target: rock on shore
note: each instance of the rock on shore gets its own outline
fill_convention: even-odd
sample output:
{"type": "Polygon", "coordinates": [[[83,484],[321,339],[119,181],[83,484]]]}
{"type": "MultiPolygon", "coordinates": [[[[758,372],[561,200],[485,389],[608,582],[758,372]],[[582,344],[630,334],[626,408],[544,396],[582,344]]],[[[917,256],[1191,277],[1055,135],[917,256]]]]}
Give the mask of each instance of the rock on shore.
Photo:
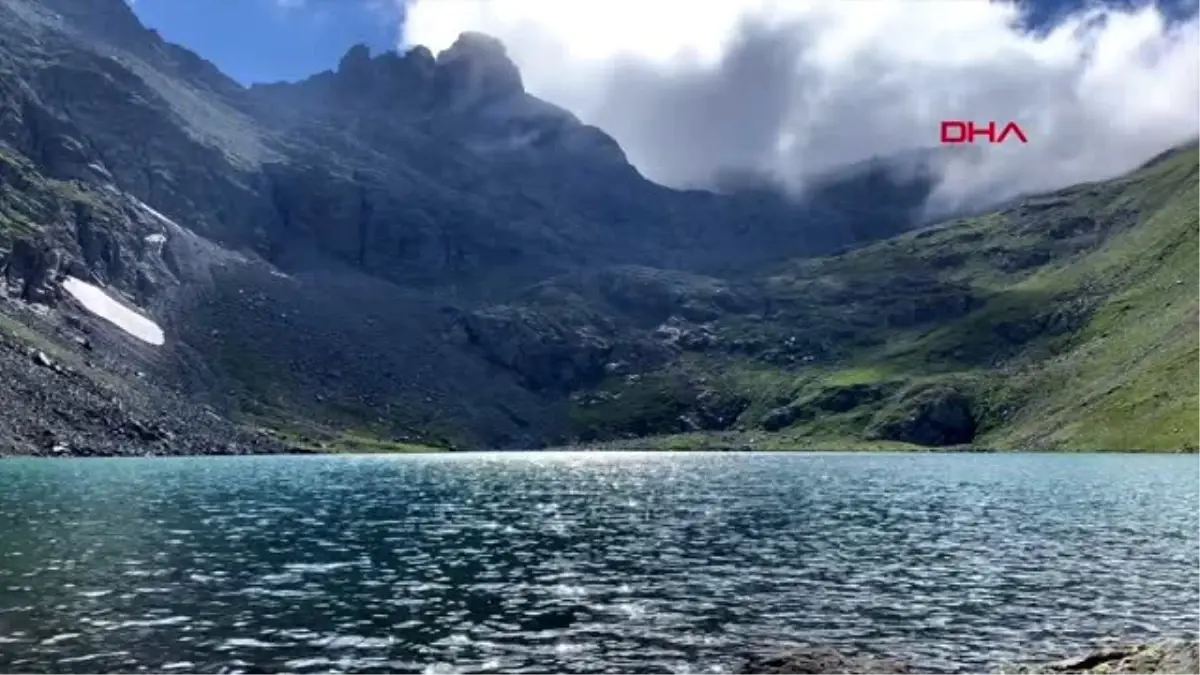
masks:
{"type": "Polygon", "coordinates": [[[1200,640],[1193,637],[1185,639],[1171,639],[1147,643],[1125,643],[1102,647],[1080,656],[1018,671],[1022,673],[1057,673],[1122,674],[1144,673],[1151,674],[1183,674],[1200,673],[1200,640]]]}
{"type": "MultiPolygon", "coordinates": [[[[1060,674],[1200,674],[1200,639],[1190,637],[1143,643],[1122,643],[1102,647],[1078,656],[1050,663],[1030,666],[1000,666],[992,669],[997,672],[1027,675],[1060,674]]],[[[867,655],[848,655],[829,648],[817,647],[793,649],[768,656],[753,656],[745,662],[740,672],[747,673],[788,674],[855,673],[864,675],[921,672],[919,667],[901,660],[867,655]]]]}

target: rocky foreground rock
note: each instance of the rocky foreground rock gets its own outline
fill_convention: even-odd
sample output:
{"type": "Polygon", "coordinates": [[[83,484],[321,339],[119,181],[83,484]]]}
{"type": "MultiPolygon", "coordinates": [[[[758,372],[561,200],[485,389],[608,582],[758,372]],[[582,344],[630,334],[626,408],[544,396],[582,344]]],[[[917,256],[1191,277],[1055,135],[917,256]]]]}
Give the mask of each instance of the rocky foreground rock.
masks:
{"type": "MultiPolygon", "coordinates": [[[[1183,638],[1140,643],[1126,643],[1104,646],[1080,655],[1054,662],[1034,665],[999,665],[992,669],[997,672],[1026,675],[1059,673],[1068,674],[1187,674],[1200,673],[1200,641],[1195,638],[1183,638]]],[[[923,672],[920,665],[881,656],[843,653],[827,647],[814,647],[789,650],[766,656],[758,656],[747,659],[740,671],[744,673],[789,674],[797,675],[830,673],[871,675],[875,674],[923,672]]]]}
{"type": "Polygon", "coordinates": [[[1160,673],[1165,674],[1185,674],[1200,673],[1200,642],[1195,638],[1185,639],[1175,639],[1146,643],[1127,643],[1103,647],[1082,655],[1017,671],[1023,673],[1083,673],[1106,674],[1160,673]]]}

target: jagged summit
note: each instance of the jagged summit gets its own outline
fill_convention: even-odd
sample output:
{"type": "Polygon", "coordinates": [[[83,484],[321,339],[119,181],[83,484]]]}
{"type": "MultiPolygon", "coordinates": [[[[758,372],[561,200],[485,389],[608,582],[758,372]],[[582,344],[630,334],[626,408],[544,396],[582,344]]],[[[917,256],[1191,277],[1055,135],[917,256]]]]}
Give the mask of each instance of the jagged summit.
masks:
{"type": "Polygon", "coordinates": [[[367,45],[357,44],[351,47],[341,59],[335,72],[340,91],[377,100],[380,96],[391,101],[403,100],[459,110],[521,96],[525,92],[519,68],[507,55],[507,50],[500,40],[482,33],[469,32],[461,34],[452,46],[435,55],[425,46],[415,46],[402,54],[392,49],[373,57],[367,45]]]}
{"type": "Polygon", "coordinates": [[[506,49],[500,40],[482,33],[465,32],[450,47],[437,55],[437,63],[439,74],[439,95],[449,98],[452,105],[465,106],[499,99],[524,93],[522,78],[517,65],[508,57],[506,49]]]}
{"type": "Polygon", "coordinates": [[[507,59],[507,49],[501,40],[493,36],[477,31],[466,31],[461,33],[451,47],[439,53],[438,60],[467,56],[475,56],[484,58],[507,59]]]}
{"type": "Polygon", "coordinates": [[[360,43],[352,46],[341,59],[337,69],[339,73],[348,72],[367,66],[372,59],[369,47],[364,44],[360,43]]]}
{"type": "Polygon", "coordinates": [[[310,125],[314,120],[334,118],[369,124],[372,130],[371,153],[386,147],[398,153],[420,138],[471,153],[469,161],[515,159],[546,165],[574,157],[585,161],[564,168],[633,170],[617,142],[598,128],[585,124],[569,111],[526,92],[518,66],[509,57],[503,42],[492,36],[468,31],[435,56],[426,46],[414,46],[405,51],[389,50],[373,55],[368,45],[356,44],[347,50],[334,70],[325,71],[300,82],[256,85],[249,91],[264,113],[285,121],[289,127],[310,125]]]}

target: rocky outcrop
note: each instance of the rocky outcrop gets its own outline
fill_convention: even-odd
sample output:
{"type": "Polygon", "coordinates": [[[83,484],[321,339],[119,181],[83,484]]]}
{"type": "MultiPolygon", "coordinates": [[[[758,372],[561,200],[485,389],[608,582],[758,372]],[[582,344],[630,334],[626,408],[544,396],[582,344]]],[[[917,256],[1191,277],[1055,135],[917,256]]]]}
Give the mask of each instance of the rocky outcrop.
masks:
{"type": "Polygon", "coordinates": [[[810,420],[819,415],[844,413],[880,401],[895,391],[896,386],[888,383],[858,383],[847,385],[826,387],[807,398],[770,410],[760,421],[759,425],[766,431],[778,431],[802,420],[810,420]]]}
{"type": "Polygon", "coordinates": [[[61,290],[57,284],[63,253],[47,243],[39,245],[23,238],[14,242],[11,249],[0,263],[0,271],[3,275],[4,287],[2,291],[9,296],[33,303],[52,304],[62,297],[61,290]]]}
{"type": "Polygon", "coordinates": [[[507,55],[505,46],[496,38],[476,32],[468,32],[463,34],[446,50],[438,54],[436,61],[438,69],[435,97],[437,103],[455,109],[460,109],[496,101],[524,93],[524,88],[519,70],[507,55]]]}
{"type": "Polygon", "coordinates": [[[857,383],[843,386],[834,386],[825,388],[810,400],[809,404],[823,411],[834,413],[846,412],[863,405],[878,401],[895,389],[884,384],[874,383],[857,383]]]}
{"type": "Polygon", "coordinates": [[[948,385],[919,386],[898,394],[898,400],[878,416],[869,432],[873,438],[931,446],[947,446],[971,443],[975,436],[977,425],[973,409],[973,400],[968,394],[948,385]]]}
{"type": "Polygon", "coordinates": [[[709,276],[672,270],[666,270],[643,266],[624,265],[603,269],[588,280],[597,298],[611,305],[618,311],[645,322],[661,322],[677,315],[682,320],[701,323],[731,314],[743,314],[755,308],[757,303],[751,295],[724,280],[709,276]]]}
{"type": "Polygon", "coordinates": [[[552,389],[569,390],[593,383],[603,377],[613,346],[610,327],[585,323],[572,325],[542,312],[516,307],[496,307],[463,315],[458,322],[466,342],[480,349],[486,358],[494,363],[519,375],[528,387],[537,390],[552,389]]]}
{"type": "Polygon", "coordinates": [[[1040,674],[1064,673],[1106,675],[1129,674],[1179,674],[1200,673],[1200,640],[1193,637],[1142,643],[1123,643],[1102,647],[1087,653],[1051,663],[1007,669],[1007,673],[1040,674]]]}
{"type": "MultiPolygon", "coordinates": [[[[1035,665],[1020,665],[1000,664],[993,667],[995,671],[1012,675],[1084,674],[1091,675],[1200,673],[1200,642],[1194,637],[1139,643],[1120,643],[1098,648],[1090,652],[1059,661],[1035,665]]],[[[764,656],[751,656],[743,661],[738,672],[799,675],[831,673],[854,674],[874,674],[922,672],[920,665],[897,659],[874,655],[844,653],[828,647],[808,647],[791,649],[764,656]]]]}

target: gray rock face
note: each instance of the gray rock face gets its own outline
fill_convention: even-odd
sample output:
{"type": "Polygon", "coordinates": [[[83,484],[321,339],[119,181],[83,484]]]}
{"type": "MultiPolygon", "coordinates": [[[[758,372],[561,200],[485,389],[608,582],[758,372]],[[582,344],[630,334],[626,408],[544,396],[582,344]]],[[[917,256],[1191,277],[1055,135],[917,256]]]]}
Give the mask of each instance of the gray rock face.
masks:
{"type": "Polygon", "coordinates": [[[460,109],[524,93],[522,78],[516,66],[508,57],[504,46],[498,39],[478,33],[469,32],[461,35],[452,46],[437,56],[438,76],[436,101],[453,109],[460,109]]]}
{"type": "Polygon", "coordinates": [[[544,314],[510,307],[499,307],[462,316],[459,324],[468,343],[477,347],[494,363],[518,374],[526,385],[534,390],[557,389],[566,391],[593,383],[603,376],[614,344],[604,334],[604,327],[589,325],[566,325],[544,314]]]}
{"type": "MultiPolygon", "coordinates": [[[[1047,675],[1052,673],[1099,674],[1179,674],[1200,672],[1200,641],[1193,637],[1142,643],[1122,643],[1100,648],[1087,653],[1052,663],[1030,666],[997,666],[997,672],[1047,675]]],[[[813,647],[786,650],[769,656],[755,656],[746,660],[739,671],[745,673],[795,674],[851,673],[872,674],[921,672],[919,664],[913,664],[897,659],[861,654],[849,655],[827,647],[813,647]]]]}
{"type": "Polygon", "coordinates": [[[40,245],[22,239],[16,241],[7,255],[3,259],[2,268],[7,295],[32,303],[53,304],[61,297],[60,289],[55,285],[62,261],[62,253],[48,244],[40,245]]]}
{"type": "Polygon", "coordinates": [[[1143,673],[1148,674],[1175,674],[1200,673],[1200,641],[1193,637],[1142,643],[1123,643],[1096,649],[1091,652],[1048,664],[1015,668],[1012,672],[1046,674],[1050,673],[1125,674],[1143,673]]]}
{"type": "Polygon", "coordinates": [[[970,443],[975,438],[976,424],[970,397],[954,388],[945,386],[935,386],[901,394],[902,400],[894,410],[882,419],[877,420],[872,434],[877,438],[931,446],[946,446],[970,443]]]}

